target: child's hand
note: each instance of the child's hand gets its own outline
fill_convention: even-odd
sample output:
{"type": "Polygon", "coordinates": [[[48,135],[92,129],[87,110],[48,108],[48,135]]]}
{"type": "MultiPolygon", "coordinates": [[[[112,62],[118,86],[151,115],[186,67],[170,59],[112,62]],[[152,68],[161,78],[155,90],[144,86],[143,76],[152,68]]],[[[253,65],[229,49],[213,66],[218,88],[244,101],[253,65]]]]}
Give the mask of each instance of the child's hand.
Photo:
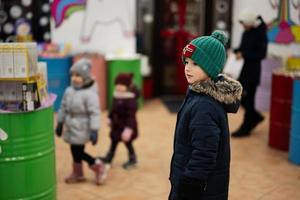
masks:
{"type": "Polygon", "coordinates": [[[96,131],[92,131],[90,135],[90,139],[92,143],[92,145],[96,145],[98,140],[98,132],[96,131]]]}
{"type": "Polygon", "coordinates": [[[239,60],[243,58],[242,53],[241,52],[237,52],[236,55],[236,60],[239,60]]]}
{"type": "Polygon", "coordinates": [[[58,123],[56,127],[56,130],[55,131],[57,136],[60,137],[62,135],[63,129],[63,123],[58,123]]]}
{"type": "Polygon", "coordinates": [[[133,133],[133,130],[130,128],[126,127],[123,131],[121,136],[122,140],[122,141],[127,142],[129,142],[133,133]]]}
{"type": "Polygon", "coordinates": [[[111,126],[111,119],[109,118],[107,118],[107,125],[110,126],[111,126]]]}

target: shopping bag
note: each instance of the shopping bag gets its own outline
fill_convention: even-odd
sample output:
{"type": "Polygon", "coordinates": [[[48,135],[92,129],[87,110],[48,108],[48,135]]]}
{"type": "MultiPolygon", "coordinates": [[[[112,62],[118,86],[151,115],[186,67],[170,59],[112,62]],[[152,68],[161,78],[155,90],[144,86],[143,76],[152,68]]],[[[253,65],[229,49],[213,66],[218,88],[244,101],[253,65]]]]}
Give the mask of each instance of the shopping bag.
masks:
{"type": "Polygon", "coordinates": [[[228,75],[233,78],[237,80],[239,78],[242,68],[244,64],[244,59],[240,58],[241,59],[236,59],[236,57],[234,53],[230,52],[227,60],[224,67],[223,72],[223,73],[228,75]]]}

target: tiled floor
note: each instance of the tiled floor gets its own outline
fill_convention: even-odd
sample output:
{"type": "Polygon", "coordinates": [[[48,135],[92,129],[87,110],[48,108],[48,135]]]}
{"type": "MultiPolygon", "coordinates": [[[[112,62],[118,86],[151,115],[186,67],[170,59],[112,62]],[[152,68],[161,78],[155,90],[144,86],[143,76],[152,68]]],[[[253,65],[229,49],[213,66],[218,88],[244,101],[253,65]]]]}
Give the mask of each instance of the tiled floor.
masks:
{"type": "MultiPolygon", "coordinates": [[[[69,150],[69,146],[60,139],[56,139],[57,177],[57,200],[64,200],[166,200],[169,192],[169,183],[168,178],[170,158],[172,149],[173,133],[176,119],[176,115],[169,113],[159,100],[153,100],[146,103],[144,107],[139,111],[138,116],[140,132],[140,138],[134,143],[138,154],[139,165],[138,168],[128,171],[122,169],[121,164],[127,160],[127,154],[123,145],[119,146],[114,162],[107,181],[105,185],[99,186],[94,185],[93,180],[93,175],[86,165],[84,169],[88,182],[72,185],[68,185],[64,183],[64,177],[70,173],[71,165],[71,156],[69,150]]],[[[229,200],[300,200],[300,166],[296,166],[288,162],[288,153],[272,149],[267,145],[268,137],[268,113],[265,113],[266,120],[255,129],[251,137],[231,140],[232,150],[231,178],[229,200]]],[[[105,122],[106,113],[102,113],[102,125],[100,138],[100,142],[95,146],[88,145],[86,149],[94,155],[104,155],[109,145],[108,133],[109,129],[105,122]]],[[[232,131],[238,127],[243,113],[241,111],[236,115],[229,115],[230,127],[232,131]]]]}

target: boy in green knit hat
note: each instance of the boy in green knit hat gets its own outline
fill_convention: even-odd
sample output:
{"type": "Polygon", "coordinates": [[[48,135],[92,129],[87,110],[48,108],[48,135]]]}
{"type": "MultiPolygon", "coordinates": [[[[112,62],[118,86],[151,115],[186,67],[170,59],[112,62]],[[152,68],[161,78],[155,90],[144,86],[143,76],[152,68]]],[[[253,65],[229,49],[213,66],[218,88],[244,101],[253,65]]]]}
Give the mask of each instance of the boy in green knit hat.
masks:
{"type": "Polygon", "coordinates": [[[185,66],[184,71],[189,87],[186,97],[178,113],[174,141],[174,146],[170,172],[171,190],[168,200],[198,200],[213,199],[224,200],[228,199],[228,195],[230,163],[230,138],[228,124],[227,113],[236,113],[239,107],[242,91],[240,83],[230,78],[220,74],[226,60],[226,51],[224,46],[227,41],[226,35],[220,31],[215,31],[209,36],[199,37],[193,40],[183,49],[182,58],[185,66]]]}

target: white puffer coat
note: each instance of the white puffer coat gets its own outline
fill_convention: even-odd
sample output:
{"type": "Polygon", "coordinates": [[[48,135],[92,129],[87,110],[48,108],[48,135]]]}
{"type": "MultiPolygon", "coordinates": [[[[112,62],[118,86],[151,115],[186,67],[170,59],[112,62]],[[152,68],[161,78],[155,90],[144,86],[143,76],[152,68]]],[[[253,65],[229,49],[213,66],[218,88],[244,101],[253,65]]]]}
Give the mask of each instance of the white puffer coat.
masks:
{"type": "Polygon", "coordinates": [[[61,107],[58,113],[57,118],[58,123],[64,123],[64,129],[63,138],[67,143],[81,145],[87,143],[90,139],[91,131],[98,131],[100,128],[100,120],[99,99],[97,91],[97,87],[94,82],[90,87],[86,88],[79,89],[75,89],[71,86],[67,88],[64,95],[62,100],[61,107]]]}

